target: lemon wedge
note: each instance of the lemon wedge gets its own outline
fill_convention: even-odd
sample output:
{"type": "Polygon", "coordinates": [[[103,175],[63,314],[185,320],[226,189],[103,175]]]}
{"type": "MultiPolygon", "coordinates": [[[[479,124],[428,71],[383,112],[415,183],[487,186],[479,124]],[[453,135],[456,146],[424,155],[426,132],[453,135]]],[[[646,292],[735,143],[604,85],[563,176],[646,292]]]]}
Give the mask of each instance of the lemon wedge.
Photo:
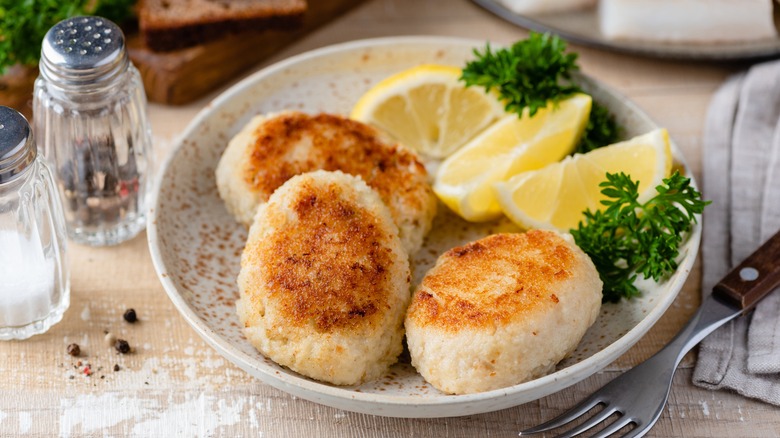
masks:
{"type": "Polygon", "coordinates": [[[398,141],[430,158],[442,158],[451,154],[504,113],[502,104],[494,95],[486,93],[481,87],[466,87],[459,79],[462,70],[454,66],[435,65],[420,65],[393,75],[381,81],[364,94],[355,105],[350,116],[356,120],[373,125],[387,132],[398,141]]]}
{"type": "Polygon", "coordinates": [[[438,197],[451,209],[465,219],[473,222],[490,220],[499,217],[502,211],[494,192],[493,184],[508,179],[518,173],[538,169],[560,160],[573,151],[585,128],[592,104],[591,97],[585,94],[577,94],[539,110],[532,118],[525,113],[521,118],[515,114],[506,116],[490,126],[462,148],[445,160],[439,168],[433,188],[438,197]]]}
{"type": "Polygon", "coordinates": [[[645,202],[655,195],[655,188],[670,174],[673,161],[668,133],[665,129],[657,129],[646,134],[583,154],[577,154],[537,170],[520,173],[505,182],[494,184],[500,208],[513,222],[524,228],[541,228],[567,231],[578,226],[586,209],[595,211],[604,207],[599,202],[606,197],[601,193],[600,183],[606,180],[606,173],[622,172],[631,176],[632,180],[639,182],[639,202],[645,202]]]}

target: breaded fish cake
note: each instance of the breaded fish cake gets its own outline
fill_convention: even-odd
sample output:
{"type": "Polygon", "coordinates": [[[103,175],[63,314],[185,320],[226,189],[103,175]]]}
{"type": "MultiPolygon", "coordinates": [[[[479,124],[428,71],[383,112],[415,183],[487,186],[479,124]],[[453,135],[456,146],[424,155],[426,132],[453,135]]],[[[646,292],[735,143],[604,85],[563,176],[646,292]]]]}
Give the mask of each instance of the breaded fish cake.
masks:
{"type": "Polygon", "coordinates": [[[337,170],[362,177],[365,182],[379,193],[380,197],[389,208],[407,252],[412,255],[421,247],[424,237],[430,229],[436,210],[436,199],[430,186],[425,168],[413,151],[389,140],[373,127],[339,116],[327,114],[310,115],[298,112],[287,111],[281,113],[255,117],[230,142],[217,167],[216,176],[218,190],[230,213],[248,227],[251,223],[257,206],[267,201],[273,192],[292,176],[315,170],[337,170]]]}
{"type": "Polygon", "coordinates": [[[338,172],[317,171],[293,177],[276,190],[267,202],[259,207],[242,256],[238,284],[241,295],[236,307],[247,338],[263,355],[307,377],[339,385],[351,385],[374,379],[384,374],[402,351],[403,319],[410,296],[410,271],[408,257],[402,246],[388,209],[376,193],[358,177],[338,172]]]}
{"type": "Polygon", "coordinates": [[[561,235],[553,231],[533,230],[523,234],[498,234],[446,251],[426,275],[413,296],[405,321],[407,341],[413,365],[427,381],[443,392],[458,394],[481,392],[514,385],[547,374],[562,359],[575,348],[598,315],[602,296],[602,283],[590,258],[575,245],[570,235],[561,235]]]}

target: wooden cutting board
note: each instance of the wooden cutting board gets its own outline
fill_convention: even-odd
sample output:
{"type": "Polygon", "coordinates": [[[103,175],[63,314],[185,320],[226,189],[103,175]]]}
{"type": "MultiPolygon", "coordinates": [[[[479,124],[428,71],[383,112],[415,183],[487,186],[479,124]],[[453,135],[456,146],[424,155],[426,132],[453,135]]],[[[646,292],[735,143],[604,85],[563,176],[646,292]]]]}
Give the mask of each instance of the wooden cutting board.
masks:
{"type": "Polygon", "coordinates": [[[310,0],[301,27],[290,31],[267,31],[250,34],[234,35],[212,43],[170,52],[154,52],[142,46],[141,37],[131,36],[128,42],[129,53],[132,60],[141,73],[149,100],[155,102],[174,105],[185,104],[198,98],[222,84],[308,33],[344,13],[363,0],[310,0]]]}
{"type": "MultiPolygon", "coordinates": [[[[362,0],[310,0],[301,27],[288,31],[272,31],[235,35],[211,43],[170,52],[154,52],[143,46],[139,35],[128,34],[128,49],[131,60],[141,73],[149,101],[164,104],[179,105],[191,102],[216,88],[315,29],[341,15],[362,2],[362,0]]],[[[0,77],[0,104],[15,108],[31,120],[33,83],[38,74],[37,67],[14,67],[5,75],[0,77]]]]}
{"type": "Polygon", "coordinates": [[[11,107],[22,113],[29,120],[31,120],[32,112],[32,93],[34,86],[34,82],[38,74],[38,70],[37,66],[26,67],[26,66],[15,65],[7,70],[5,74],[0,77],[0,105],[11,107]]]}

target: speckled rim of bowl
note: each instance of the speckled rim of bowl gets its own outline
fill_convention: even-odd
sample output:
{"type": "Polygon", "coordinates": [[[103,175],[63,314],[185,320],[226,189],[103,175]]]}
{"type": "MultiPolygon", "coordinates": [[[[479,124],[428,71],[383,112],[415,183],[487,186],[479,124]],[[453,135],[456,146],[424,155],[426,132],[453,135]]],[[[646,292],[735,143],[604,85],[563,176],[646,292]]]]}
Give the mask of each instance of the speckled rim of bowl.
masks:
{"type": "MultiPolygon", "coordinates": [[[[258,365],[252,357],[244,353],[216,334],[190,309],[166,271],[158,244],[156,220],[162,177],[188,138],[202,122],[219,110],[224,104],[265,78],[309,58],[326,57],[339,53],[372,47],[420,44],[477,47],[484,45],[484,41],[462,38],[430,36],[405,36],[358,40],[332,45],[300,54],[271,65],[251,75],[224,92],[203,108],[176,140],[174,149],[168,155],[157,176],[148,218],[148,243],[154,267],[168,296],[184,318],[208,344],[233,363],[265,383],[296,396],[319,403],[350,411],[385,416],[409,418],[431,418],[470,415],[508,408],[546,396],[583,380],[611,363],[633,346],[660,318],[678,295],[695,261],[701,237],[701,225],[695,225],[685,245],[687,252],[676,272],[664,287],[668,290],[642,320],[622,337],[585,360],[540,378],[509,387],[475,394],[457,395],[437,395],[429,397],[390,396],[358,392],[314,381],[290,372],[284,373],[258,365]]],[[[594,81],[605,92],[618,98],[644,121],[654,124],[647,115],[632,103],[608,87],[594,81]]],[[[672,143],[674,157],[684,166],[688,168],[678,148],[672,143]]]]}

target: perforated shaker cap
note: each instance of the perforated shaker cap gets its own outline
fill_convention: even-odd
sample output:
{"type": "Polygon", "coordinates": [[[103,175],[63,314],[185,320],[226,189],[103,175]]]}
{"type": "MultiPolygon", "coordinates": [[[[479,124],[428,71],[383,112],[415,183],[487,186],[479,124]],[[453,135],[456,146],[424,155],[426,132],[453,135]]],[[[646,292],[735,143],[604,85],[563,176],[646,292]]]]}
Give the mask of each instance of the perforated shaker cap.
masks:
{"type": "Polygon", "coordinates": [[[108,19],[94,16],[80,16],[62,20],[51,28],[45,36],[42,47],[40,69],[43,76],[52,81],[66,84],[98,83],[111,78],[122,71],[128,62],[126,53],[124,36],[120,28],[108,19]]]}
{"type": "Polygon", "coordinates": [[[14,109],[4,106],[0,106],[0,184],[7,182],[15,178],[23,172],[35,158],[37,151],[29,124],[25,117],[14,109]]]}

